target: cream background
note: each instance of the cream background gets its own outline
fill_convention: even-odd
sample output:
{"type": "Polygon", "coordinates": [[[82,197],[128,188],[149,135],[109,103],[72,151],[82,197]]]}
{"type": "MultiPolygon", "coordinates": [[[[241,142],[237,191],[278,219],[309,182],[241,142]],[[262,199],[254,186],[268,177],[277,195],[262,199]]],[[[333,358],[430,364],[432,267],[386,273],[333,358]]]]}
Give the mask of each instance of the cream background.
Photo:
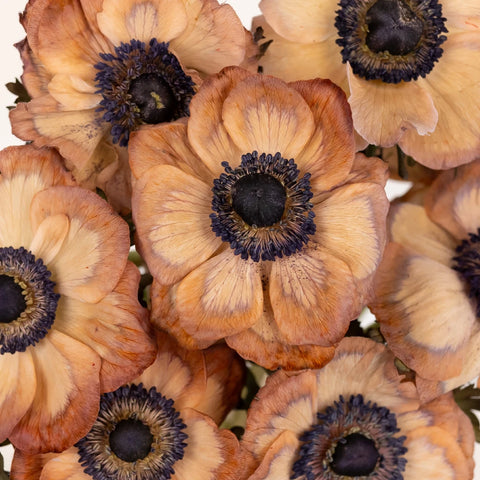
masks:
{"type": "MultiPolygon", "coordinates": [[[[22,68],[18,53],[13,44],[21,40],[24,36],[24,31],[18,20],[18,15],[24,8],[27,0],[1,0],[0,31],[0,59],[3,66],[0,70],[0,150],[10,145],[19,145],[24,143],[12,135],[6,106],[12,105],[15,98],[4,86],[7,82],[14,81],[15,77],[19,78],[22,72],[22,68]]],[[[250,29],[251,18],[260,13],[257,0],[229,0],[227,3],[232,5],[246,27],[250,29]]],[[[390,197],[400,195],[405,188],[405,184],[398,182],[390,182],[387,186],[387,192],[390,197]]],[[[0,452],[4,455],[6,468],[8,471],[11,461],[12,447],[0,447],[0,452]]],[[[480,448],[476,444],[475,457],[477,465],[474,478],[480,480],[480,448]]]]}

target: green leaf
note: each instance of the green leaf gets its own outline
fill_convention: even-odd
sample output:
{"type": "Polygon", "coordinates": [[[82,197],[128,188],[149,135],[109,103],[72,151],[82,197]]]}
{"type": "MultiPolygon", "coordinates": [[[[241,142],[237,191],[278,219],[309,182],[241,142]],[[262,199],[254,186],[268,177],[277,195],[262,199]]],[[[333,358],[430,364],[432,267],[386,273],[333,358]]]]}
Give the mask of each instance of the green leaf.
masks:
{"type": "Polygon", "coordinates": [[[468,417],[472,424],[474,430],[476,442],[480,443],[480,428],[479,421],[474,411],[480,411],[480,389],[475,387],[474,385],[469,385],[467,386],[459,387],[453,391],[455,401],[468,417]]]}
{"type": "Polygon", "coordinates": [[[9,475],[4,469],[4,462],[3,457],[0,452],[0,480],[9,480],[9,475]]]}
{"type": "MultiPolygon", "coordinates": [[[[5,85],[9,92],[16,96],[15,104],[22,102],[27,102],[31,100],[31,99],[26,89],[22,83],[16,77],[15,82],[10,82],[5,85]]],[[[11,109],[15,106],[7,107],[7,108],[11,109]]]]}

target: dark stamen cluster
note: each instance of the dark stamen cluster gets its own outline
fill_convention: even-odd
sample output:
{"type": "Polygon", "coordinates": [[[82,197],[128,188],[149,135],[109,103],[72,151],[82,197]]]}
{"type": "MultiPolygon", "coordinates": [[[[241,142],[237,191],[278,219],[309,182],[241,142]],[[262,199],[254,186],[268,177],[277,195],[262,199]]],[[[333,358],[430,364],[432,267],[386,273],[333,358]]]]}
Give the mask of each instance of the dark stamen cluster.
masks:
{"type": "Polygon", "coordinates": [[[227,173],[222,173],[219,178],[214,180],[212,205],[211,224],[212,230],[224,241],[229,242],[235,254],[246,260],[250,258],[256,262],[260,260],[273,260],[277,257],[289,256],[298,251],[308,243],[309,237],[315,233],[313,205],[309,202],[313,195],[310,189],[310,174],[306,174],[299,180],[299,171],[293,159],[288,160],[283,158],[279,152],[274,155],[264,153],[260,155],[256,151],[243,155],[240,166],[234,169],[226,162],[221,163],[227,173]]]}
{"type": "Polygon", "coordinates": [[[463,240],[456,250],[457,255],[452,259],[454,263],[452,268],[461,274],[462,278],[467,282],[469,289],[469,297],[476,301],[476,313],[477,317],[480,317],[480,229],[478,229],[476,233],[469,233],[469,238],[463,240]]]}
{"type": "MultiPolygon", "coordinates": [[[[8,316],[4,311],[0,316],[8,321],[0,323],[0,354],[22,352],[28,347],[37,343],[45,337],[54,321],[58,302],[60,295],[54,292],[55,283],[49,279],[51,274],[41,259],[36,259],[34,255],[22,247],[16,249],[12,247],[2,247],[0,251],[0,277],[4,280],[0,286],[0,300],[4,294],[15,295],[15,305],[8,316]],[[17,292],[12,291],[12,282],[19,287],[17,292]],[[12,317],[12,311],[19,315],[15,318],[12,317]]],[[[0,304],[0,311],[6,305],[12,303],[12,298],[0,304]]]]}
{"type": "Polygon", "coordinates": [[[354,73],[367,80],[380,80],[386,83],[397,83],[404,81],[416,80],[420,77],[425,77],[432,69],[444,52],[440,46],[448,38],[442,34],[447,32],[441,6],[437,0],[340,0],[335,23],[339,37],[336,41],[342,49],[341,53],[344,63],[349,62],[354,73]]]}
{"type": "Polygon", "coordinates": [[[313,480],[320,478],[327,480],[337,480],[346,476],[357,478],[370,475],[381,480],[402,480],[406,464],[405,454],[407,450],[404,444],[406,436],[394,436],[399,432],[395,415],[387,409],[369,401],[365,403],[362,395],[352,395],[347,402],[341,395],[338,401],[317,414],[317,424],[314,425],[300,437],[302,444],[299,450],[297,461],[293,465],[291,479],[302,478],[313,480]]]}
{"type": "Polygon", "coordinates": [[[174,463],[183,458],[187,435],[184,431],[186,427],[173,405],[173,400],[165,398],[153,387],[147,391],[142,384],[136,385],[132,384],[102,395],[98,417],[89,433],[76,444],[84,471],[95,480],[168,480],[174,473],[174,463]]]}
{"type": "Polygon", "coordinates": [[[143,123],[154,123],[174,120],[189,115],[189,103],[195,92],[192,78],[185,74],[177,58],[168,49],[168,44],[152,39],[147,46],[144,42],[132,39],[129,43],[121,43],[120,47],[115,47],[115,54],[101,53],[99,55],[103,61],[94,65],[98,72],[95,79],[98,88],[97,92],[104,96],[97,111],[103,112],[103,120],[112,124],[111,133],[113,142],[127,147],[130,133],[143,123]]]}

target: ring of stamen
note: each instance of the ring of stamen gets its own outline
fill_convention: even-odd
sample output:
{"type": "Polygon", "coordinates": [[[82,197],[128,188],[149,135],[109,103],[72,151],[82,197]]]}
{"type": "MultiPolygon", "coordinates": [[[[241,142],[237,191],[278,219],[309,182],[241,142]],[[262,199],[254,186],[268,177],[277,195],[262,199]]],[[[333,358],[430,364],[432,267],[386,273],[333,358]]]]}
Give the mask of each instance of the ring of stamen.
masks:
{"type": "Polygon", "coordinates": [[[133,384],[102,395],[98,417],[89,433],[76,444],[84,471],[95,480],[168,480],[174,473],[174,463],[183,458],[187,435],[184,431],[186,426],[173,406],[173,400],[165,398],[153,387],[147,391],[142,384],[133,384]]]}
{"type": "Polygon", "coordinates": [[[51,274],[41,259],[36,259],[32,253],[23,248],[3,247],[0,251],[0,311],[0,354],[22,352],[45,337],[54,321],[58,302],[60,295],[54,292],[55,283],[49,279],[51,274]],[[2,299],[8,295],[8,299],[2,299]]]}
{"type": "Polygon", "coordinates": [[[445,24],[446,19],[442,15],[441,4],[436,0],[340,0],[335,23],[339,37],[336,42],[341,48],[343,63],[349,62],[353,73],[367,80],[380,80],[386,83],[397,83],[404,81],[416,80],[420,77],[425,77],[432,69],[443,53],[441,45],[448,38],[442,34],[447,32],[445,24]]]}
{"type": "Polygon", "coordinates": [[[240,166],[234,169],[226,162],[221,163],[225,170],[214,182],[212,203],[211,228],[222,240],[229,243],[235,254],[246,260],[250,258],[255,262],[269,260],[291,255],[300,250],[308,243],[309,237],[315,233],[313,205],[309,202],[313,195],[310,189],[309,172],[299,179],[299,171],[293,159],[288,160],[283,158],[279,152],[274,155],[255,152],[243,155],[240,166]]]}

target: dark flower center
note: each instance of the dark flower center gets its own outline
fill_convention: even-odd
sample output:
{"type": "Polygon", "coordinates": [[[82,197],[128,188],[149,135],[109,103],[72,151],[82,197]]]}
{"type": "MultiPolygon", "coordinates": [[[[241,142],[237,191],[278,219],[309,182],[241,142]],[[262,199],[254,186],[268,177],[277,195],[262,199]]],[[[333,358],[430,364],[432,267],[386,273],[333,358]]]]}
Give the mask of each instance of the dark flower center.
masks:
{"type": "Polygon", "coordinates": [[[387,51],[393,55],[404,55],[413,51],[422,36],[423,28],[423,23],[415,14],[409,6],[403,0],[379,0],[367,11],[366,18],[366,23],[368,27],[368,32],[366,36],[366,43],[372,52],[377,53],[387,51]]]}
{"type": "Polygon", "coordinates": [[[110,434],[109,439],[110,446],[113,452],[121,459],[127,462],[133,462],[145,458],[150,452],[153,440],[149,427],[139,420],[131,419],[127,419],[119,422],[110,434]]]}
{"type": "Polygon", "coordinates": [[[387,83],[415,80],[428,74],[442,55],[443,51],[440,45],[447,39],[443,33],[447,32],[440,3],[436,0],[340,0],[335,23],[339,37],[336,41],[342,48],[341,52],[344,63],[348,62],[355,74],[368,80],[380,80],[387,83]]]}
{"type": "Polygon", "coordinates": [[[98,417],[89,433],[76,444],[84,471],[95,480],[118,480],[119,478],[129,480],[168,480],[174,473],[174,464],[183,458],[187,435],[184,431],[186,426],[173,406],[173,400],[165,398],[153,387],[147,391],[141,384],[137,385],[132,384],[102,395],[98,417]]]}
{"type": "Polygon", "coordinates": [[[406,462],[405,454],[408,450],[404,446],[405,437],[395,435],[399,432],[395,415],[387,409],[369,401],[365,403],[362,395],[352,395],[347,402],[341,395],[338,401],[317,414],[317,423],[300,436],[301,444],[296,461],[293,466],[291,479],[304,478],[308,480],[339,480],[345,477],[359,477],[370,476],[374,478],[402,480],[406,462]]]}
{"type": "Polygon", "coordinates": [[[247,224],[262,227],[270,226],[280,221],[282,217],[285,208],[286,194],[285,188],[280,181],[271,175],[260,173],[243,176],[233,184],[232,191],[231,190],[233,208],[242,218],[247,224]]]}
{"type": "Polygon", "coordinates": [[[260,155],[255,151],[242,156],[241,164],[233,170],[227,162],[222,163],[226,173],[221,174],[219,178],[214,180],[211,221],[212,230],[225,241],[229,243],[235,254],[246,260],[250,257],[253,261],[266,260],[273,260],[277,257],[289,256],[303,248],[309,242],[309,236],[315,233],[313,205],[310,201],[313,195],[310,189],[310,173],[299,178],[299,171],[293,159],[288,160],[283,158],[279,152],[274,155],[264,153],[260,155]]]}
{"type": "Polygon", "coordinates": [[[358,433],[352,433],[341,439],[335,448],[330,466],[333,471],[339,475],[355,477],[368,475],[373,472],[379,458],[379,454],[374,441],[358,433]]]}
{"type": "Polygon", "coordinates": [[[55,283],[50,280],[51,273],[46,267],[41,259],[36,259],[32,253],[23,248],[4,247],[0,249],[0,354],[22,352],[45,337],[54,321],[58,302],[60,296],[54,292],[55,283]]]}
{"type": "Polygon", "coordinates": [[[2,274],[4,275],[0,275],[0,323],[9,323],[17,319],[21,313],[25,311],[27,305],[23,293],[23,288],[17,283],[15,281],[14,277],[2,274]]]}
{"type": "Polygon", "coordinates": [[[98,72],[95,78],[98,89],[96,93],[102,94],[103,98],[97,110],[103,113],[102,120],[112,124],[111,133],[113,143],[117,143],[121,146],[127,146],[131,132],[144,123],[153,124],[171,121],[189,115],[189,103],[195,92],[192,78],[185,74],[178,60],[168,49],[168,44],[153,39],[147,44],[134,39],[127,43],[123,43],[115,49],[115,54],[100,53],[101,62],[94,65],[98,72]]]}
{"type": "Polygon", "coordinates": [[[476,303],[476,313],[477,317],[480,317],[480,229],[478,229],[477,233],[469,233],[469,238],[464,240],[457,246],[456,251],[457,255],[453,259],[453,264],[452,268],[457,271],[466,282],[468,286],[469,293],[469,297],[473,299],[476,303]]]}

